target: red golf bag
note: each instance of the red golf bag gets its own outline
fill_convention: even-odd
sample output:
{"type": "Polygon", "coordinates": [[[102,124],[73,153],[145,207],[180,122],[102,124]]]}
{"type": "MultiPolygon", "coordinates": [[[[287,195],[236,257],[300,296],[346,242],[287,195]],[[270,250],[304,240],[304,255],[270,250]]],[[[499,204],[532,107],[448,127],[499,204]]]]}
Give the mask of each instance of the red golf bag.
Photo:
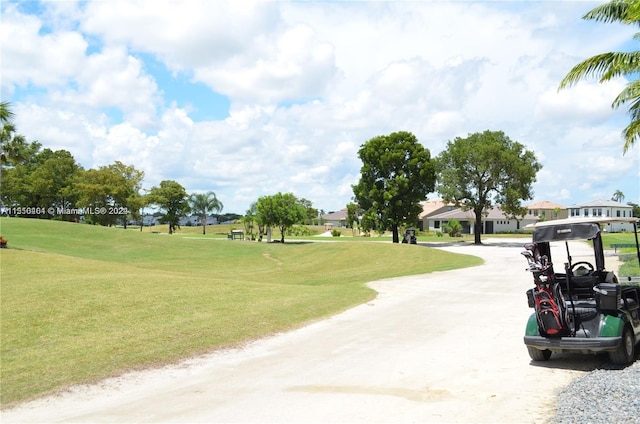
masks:
{"type": "Polygon", "coordinates": [[[528,270],[532,272],[534,280],[535,287],[527,291],[529,306],[534,308],[536,315],[539,331],[542,336],[557,336],[568,335],[570,332],[568,312],[566,303],[559,286],[554,277],[552,264],[548,260],[547,256],[541,256],[536,243],[529,243],[524,245],[526,250],[522,253],[528,261],[528,270]]]}

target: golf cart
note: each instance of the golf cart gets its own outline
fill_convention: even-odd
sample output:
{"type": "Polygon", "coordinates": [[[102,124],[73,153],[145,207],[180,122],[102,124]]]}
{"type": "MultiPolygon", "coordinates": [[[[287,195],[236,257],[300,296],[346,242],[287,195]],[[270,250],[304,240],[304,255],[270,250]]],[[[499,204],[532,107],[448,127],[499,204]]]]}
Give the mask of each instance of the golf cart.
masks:
{"type": "Polygon", "coordinates": [[[527,322],[524,342],[533,361],[547,361],[553,352],[599,353],[607,352],[611,361],[616,364],[629,364],[635,360],[636,347],[640,341],[640,283],[629,278],[621,283],[614,273],[605,269],[604,253],[600,224],[627,222],[633,224],[638,259],[640,263],[640,249],[638,242],[636,218],[577,218],[541,222],[527,227],[533,229],[532,242],[526,244],[523,254],[527,260],[528,270],[532,273],[535,287],[527,291],[528,305],[535,310],[527,322]],[[571,240],[590,240],[593,246],[593,260],[573,262],[569,247],[571,240]],[[551,254],[551,243],[563,244],[567,254],[563,272],[555,272],[551,254]]]}
{"type": "Polygon", "coordinates": [[[407,228],[403,237],[402,242],[402,243],[417,244],[416,232],[415,228],[407,228]]]}

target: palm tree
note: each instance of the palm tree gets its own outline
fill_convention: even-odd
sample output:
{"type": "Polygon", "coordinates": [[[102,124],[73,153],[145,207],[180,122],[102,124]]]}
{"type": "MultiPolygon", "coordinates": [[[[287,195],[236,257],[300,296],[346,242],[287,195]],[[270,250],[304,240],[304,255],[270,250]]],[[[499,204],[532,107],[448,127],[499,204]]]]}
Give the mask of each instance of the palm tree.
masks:
{"type": "Polygon", "coordinates": [[[222,202],[218,199],[213,191],[210,191],[206,193],[202,193],[192,194],[189,200],[191,207],[195,214],[199,215],[200,217],[202,228],[202,235],[206,234],[206,226],[207,216],[209,213],[214,211],[221,212],[223,208],[222,202]]]}
{"type": "Polygon", "coordinates": [[[10,102],[0,102],[0,124],[2,125],[0,129],[0,167],[3,165],[10,165],[14,166],[19,163],[24,162],[41,147],[40,143],[34,142],[27,144],[25,137],[19,134],[15,134],[16,130],[13,120],[15,115],[10,109],[10,102]]]}
{"type": "Polygon", "coordinates": [[[14,113],[10,110],[10,103],[5,101],[6,102],[0,102],[0,123],[4,125],[12,123],[14,117],[14,113]]]}
{"type": "MultiPolygon", "coordinates": [[[[637,80],[637,76],[640,71],[640,50],[631,52],[612,52],[600,54],[587,59],[573,67],[560,83],[559,89],[563,89],[574,85],[580,80],[586,77],[598,77],[600,84],[620,76],[629,76],[636,79],[629,82],[620,94],[616,98],[612,104],[612,108],[616,109],[620,106],[629,103],[629,113],[631,120],[630,124],[623,130],[624,143],[623,154],[640,138],[640,81],[637,80]]],[[[640,26],[640,0],[613,0],[591,10],[583,18],[607,23],[618,22],[629,25],[640,26]]],[[[636,33],[634,39],[640,38],[640,33],[636,33]]]]}
{"type": "Polygon", "coordinates": [[[616,190],[611,199],[612,200],[617,202],[622,203],[625,197],[622,191],[618,190],[616,190]]]}
{"type": "Polygon", "coordinates": [[[13,122],[14,113],[10,109],[10,102],[0,102],[0,124],[2,124],[2,128],[0,130],[0,163],[4,163],[8,161],[7,152],[4,150],[7,150],[6,146],[11,139],[15,130],[13,122]]]}

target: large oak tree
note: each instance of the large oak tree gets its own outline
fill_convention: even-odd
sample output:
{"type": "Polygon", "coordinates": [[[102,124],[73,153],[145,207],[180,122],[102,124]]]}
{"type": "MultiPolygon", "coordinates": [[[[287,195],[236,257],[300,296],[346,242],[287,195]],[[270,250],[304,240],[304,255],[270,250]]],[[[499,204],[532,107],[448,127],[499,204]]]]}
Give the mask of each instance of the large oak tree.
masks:
{"type": "Polygon", "coordinates": [[[353,186],[354,199],[367,214],[376,216],[376,225],[382,230],[390,229],[393,234],[393,243],[399,243],[398,227],[407,223],[415,223],[422,209],[420,202],[426,199],[428,194],[434,190],[435,180],[435,167],[430,155],[430,151],[422,146],[412,133],[403,131],[372,138],[361,146],[358,154],[363,163],[359,183],[353,186]]]}
{"type": "Polygon", "coordinates": [[[532,198],[531,184],[536,181],[536,174],[543,167],[538,162],[533,152],[526,150],[522,144],[513,141],[501,131],[487,131],[480,133],[474,133],[465,138],[458,137],[448,142],[446,147],[436,159],[438,174],[437,190],[445,202],[453,203],[466,210],[472,210],[475,215],[475,244],[481,244],[482,221],[483,213],[487,212],[494,204],[499,205],[502,211],[509,216],[516,217],[525,215],[526,210],[521,206],[520,201],[532,198]]]}

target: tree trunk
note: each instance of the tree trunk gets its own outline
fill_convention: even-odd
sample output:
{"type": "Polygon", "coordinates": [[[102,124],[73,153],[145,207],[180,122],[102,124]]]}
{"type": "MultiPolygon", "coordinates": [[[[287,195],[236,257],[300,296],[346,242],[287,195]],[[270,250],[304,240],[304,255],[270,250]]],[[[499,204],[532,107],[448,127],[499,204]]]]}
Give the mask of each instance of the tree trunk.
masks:
{"type": "Polygon", "coordinates": [[[392,225],[393,243],[399,243],[398,225],[394,223],[392,225]]]}
{"type": "Polygon", "coordinates": [[[201,217],[202,221],[202,234],[205,235],[206,233],[206,228],[205,230],[206,224],[206,218],[207,218],[206,214],[201,217]]]}
{"type": "Polygon", "coordinates": [[[476,218],[475,217],[474,232],[474,244],[476,245],[480,245],[482,244],[481,240],[482,228],[482,210],[478,211],[479,210],[474,210],[475,214],[476,218]]]}

